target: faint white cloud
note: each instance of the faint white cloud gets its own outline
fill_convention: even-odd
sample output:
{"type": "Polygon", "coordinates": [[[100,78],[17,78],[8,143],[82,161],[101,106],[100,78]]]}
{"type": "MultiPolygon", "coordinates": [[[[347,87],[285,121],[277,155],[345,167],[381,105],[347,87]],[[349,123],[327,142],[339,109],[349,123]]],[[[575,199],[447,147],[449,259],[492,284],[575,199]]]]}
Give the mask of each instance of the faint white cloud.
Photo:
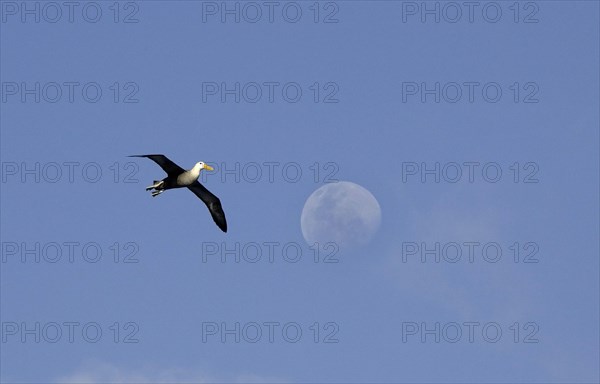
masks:
{"type": "Polygon", "coordinates": [[[193,369],[167,368],[158,368],[149,367],[134,369],[121,367],[105,362],[95,360],[85,362],[75,371],[60,377],[55,380],[56,383],[74,384],[135,383],[153,384],[166,383],[280,383],[289,381],[276,378],[266,377],[250,373],[228,376],[220,376],[208,374],[193,369]]]}
{"type": "Polygon", "coordinates": [[[503,229],[510,227],[513,212],[501,206],[489,203],[494,199],[475,199],[476,194],[465,194],[463,190],[458,189],[441,196],[427,206],[411,206],[404,233],[389,247],[389,257],[384,267],[387,275],[399,289],[426,304],[440,309],[440,313],[452,314],[466,320],[495,321],[517,321],[523,318],[529,318],[536,313],[534,296],[539,287],[535,277],[540,264],[515,264],[508,249],[511,244],[522,239],[512,238],[512,234],[503,229]],[[438,264],[430,254],[422,264],[419,255],[414,255],[404,262],[402,258],[402,242],[426,243],[428,249],[432,249],[437,241],[442,246],[450,242],[461,244],[465,242],[476,242],[481,244],[475,254],[474,262],[469,262],[465,247],[460,261],[453,263],[442,260],[438,264]],[[484,260],[481,254],[482,246],[490,242],[499,242],[503,253],[500,262],[492,263],[484,260]]]}

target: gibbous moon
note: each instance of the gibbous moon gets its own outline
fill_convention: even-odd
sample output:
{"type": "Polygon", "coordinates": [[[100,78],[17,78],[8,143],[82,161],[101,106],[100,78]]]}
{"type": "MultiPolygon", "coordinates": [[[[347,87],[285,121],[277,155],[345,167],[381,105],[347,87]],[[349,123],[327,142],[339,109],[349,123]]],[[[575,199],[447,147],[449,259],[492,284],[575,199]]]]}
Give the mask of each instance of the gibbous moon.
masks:
{"type": "Polygon", "coordinates": [[[375,197],[366,189],[359,185],[351,182],[341,181],[340,182],[327,184],[314,191],[306,201],[301,216],[301,227],[304,239],[310,244],[317,242],[321,244],[328,242],[335,242],[341,248],[347,248],[358,245],[364,245],[369,242],[378,229],[381,221],[381,212],[379,204],[375,197]]]}

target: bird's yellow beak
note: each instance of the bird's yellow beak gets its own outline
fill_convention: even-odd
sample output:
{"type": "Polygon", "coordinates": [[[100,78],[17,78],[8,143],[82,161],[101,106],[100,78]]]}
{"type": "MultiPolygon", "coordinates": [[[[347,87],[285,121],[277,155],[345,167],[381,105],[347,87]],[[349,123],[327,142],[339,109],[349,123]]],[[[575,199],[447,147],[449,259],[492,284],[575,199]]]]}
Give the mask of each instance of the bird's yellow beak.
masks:
{"type": "Polygon", "coordinates": [[[213,171],[214,169],[214,168],[206,164],[205,163],[204,168],[209,171],[213,171]]]}

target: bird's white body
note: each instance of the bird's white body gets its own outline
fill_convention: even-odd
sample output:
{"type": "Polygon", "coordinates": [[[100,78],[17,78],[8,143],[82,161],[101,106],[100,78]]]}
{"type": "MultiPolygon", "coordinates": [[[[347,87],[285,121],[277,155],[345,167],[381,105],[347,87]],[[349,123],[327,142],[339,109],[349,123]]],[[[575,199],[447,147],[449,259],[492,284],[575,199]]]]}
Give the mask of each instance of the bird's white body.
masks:
{"type": "Polygon", "coordinates": [[[156,196],[160,194],[166,190],[171,188],[188,187],[194,184],[199,177],[200,173],[202,169],[213,170],[213,168],[203,162],[197,162],[192,169],[183,172],[176,176],[170,177],[170,176],[162,180],[156,180],[153,185],[147,187],[146,190],[156,189],[152,192],[152,196],[156,196]]]}
{"type": "Polygon", "coordinates": [[[183,173],[178,176],[176,181],[178,186],[188,186],[194,183],[199,177],[200,171],[206,167],[206,164],[202,162],[199,162],[195,164],[193,168],[183,173]]]}

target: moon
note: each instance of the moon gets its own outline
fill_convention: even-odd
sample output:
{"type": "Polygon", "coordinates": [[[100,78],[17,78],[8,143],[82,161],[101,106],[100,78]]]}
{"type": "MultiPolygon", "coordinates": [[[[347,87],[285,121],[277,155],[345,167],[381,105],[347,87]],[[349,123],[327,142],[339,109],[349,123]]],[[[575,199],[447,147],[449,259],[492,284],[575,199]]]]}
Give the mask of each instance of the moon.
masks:
{"type": "Polygon", "coordinates": [[[379,228],[381,220],[381,210],[378,201],[368,190],[357,184],[345,181],[327,184],[314,191],[305,202],[301,216],[301,227],[303,236],[308,244],[334,242],[341,248],[348,248],[365,245],[370,241],[379,228]]]}

